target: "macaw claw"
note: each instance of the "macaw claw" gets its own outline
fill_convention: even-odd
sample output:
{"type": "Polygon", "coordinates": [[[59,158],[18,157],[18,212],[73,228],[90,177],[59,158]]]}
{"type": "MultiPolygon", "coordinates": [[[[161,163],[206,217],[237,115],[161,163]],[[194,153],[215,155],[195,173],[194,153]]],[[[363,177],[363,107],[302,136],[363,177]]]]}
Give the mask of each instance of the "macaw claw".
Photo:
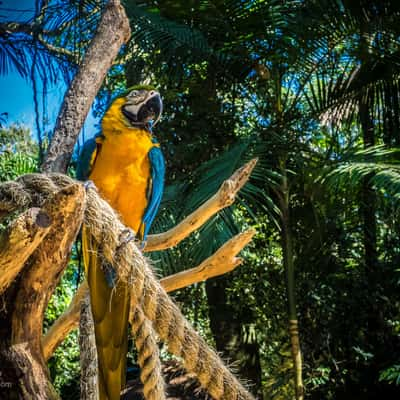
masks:
{"type": "Polygon", "coordinates": [[[88,191],[89,189],[93,189],[97,191],[97,187],[96,186],[92,180],[88,180],[83,183],[83,184],[85,191],[88,191]]]}

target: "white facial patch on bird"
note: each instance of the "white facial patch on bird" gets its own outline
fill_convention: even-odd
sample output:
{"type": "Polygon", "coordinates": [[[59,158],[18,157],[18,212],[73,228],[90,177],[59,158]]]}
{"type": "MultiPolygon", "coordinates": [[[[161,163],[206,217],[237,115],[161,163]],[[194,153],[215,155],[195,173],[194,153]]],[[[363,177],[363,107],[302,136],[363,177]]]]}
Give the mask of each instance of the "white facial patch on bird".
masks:
{"type": "Polygon", "coordinates": [[[149,92],[146,90],[132,90],[127,96],[127,103],[134,104],[139,104],[146,100],[149,95],[149,92]]]}

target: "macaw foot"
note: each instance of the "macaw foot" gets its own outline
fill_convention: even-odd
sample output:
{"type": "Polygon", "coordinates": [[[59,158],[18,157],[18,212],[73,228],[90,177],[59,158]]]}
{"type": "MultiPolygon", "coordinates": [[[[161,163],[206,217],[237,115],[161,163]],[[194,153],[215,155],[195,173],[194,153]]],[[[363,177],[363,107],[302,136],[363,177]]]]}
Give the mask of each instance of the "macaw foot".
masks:
{"type": "Polygon", "coordinates": [[[136,234],[132,229],[128,228],[125,228],[121,233],[119,239],[120,245],[126,244],[135,239],[136,235],[136,234]]]}
{"type": "MultiPolygon", "coordinates": [[[[128,228],[127,228],[123,231],[122,231],[119,238],[120,246],[136,239],[136,234],[132,229],[128,228]]],[[[143,250],[146,244],[146,241],[137,241],[137,245],[140,250],[143,250]]]]}
{"type": "Polygon", "coordinates": [[[88,180],[83,183],[83,184],[85,191],[88,191],[89,189],[93,189],[97,191],[97,187],[96,186],[92,180],[88,180]]]}

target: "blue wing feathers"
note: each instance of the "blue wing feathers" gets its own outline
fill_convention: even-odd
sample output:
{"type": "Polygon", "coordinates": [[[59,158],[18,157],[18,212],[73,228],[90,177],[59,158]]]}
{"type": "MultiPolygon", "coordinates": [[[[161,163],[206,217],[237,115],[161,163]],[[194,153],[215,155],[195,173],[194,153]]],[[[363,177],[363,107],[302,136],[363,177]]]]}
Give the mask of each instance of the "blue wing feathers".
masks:
{"type": "Polygon", "coordinates": [[[150,163],[151,171],[151,190],[146,209],[143,218],[144,229],[143,240],[145,241],[150,228],[153,221],[157,213],[162,197],[164,188],[165,172],[165,162],[164,157],[160,148],[158,147],[153,147],[150,151],[148,155],[150,163]]]}
{"type": "Polygon", "coordinates": [[[83,181],[87,180],[90,174],[91,165],[90,165],[93,152],[97,149],[97,144],[95,138],[91,138],[86,141],[83,146],[78,159],[76,175],[77,179],[83,181]]]}

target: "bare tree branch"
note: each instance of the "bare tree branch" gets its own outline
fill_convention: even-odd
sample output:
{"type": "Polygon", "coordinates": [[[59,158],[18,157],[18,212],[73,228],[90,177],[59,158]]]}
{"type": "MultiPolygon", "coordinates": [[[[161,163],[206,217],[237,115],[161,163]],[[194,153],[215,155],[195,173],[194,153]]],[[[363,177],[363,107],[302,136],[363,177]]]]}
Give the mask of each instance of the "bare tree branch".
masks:
{"type": "Polygon", "coordinates": [[[64,312],[52,325],[43,337],[42,342],[44,357],[46,360],[50,358],[56,349],[72,330],[78,327],[79,317],[82,303],[89,294],[86,281],[81,284],[78,290],[75,294],[68,308],[64,312]]]}
{"type": "Polygon", "coordinates": [[[28,258],[38,246],[46,235],[50,228],[51,221],[47,214],[38,208],[33,208],[28,210],[18,217],[6,231],[0,236],[0,294],[4,292],[23,268],[28,258]]]}
{"type": "Polygon", "coordinates": [[[197,267],[174,274],[161,280],[162,285],[167,292],[171,292],[208,279],[217,276],[230,272],[242,263],[242,259],[237,257],[237,255],[252,239],[256,232],[253,228],[239,234],[227,242],[211,256],[205,260],[197,267]]]}
{"type": "Polygon", "coordinates": [[[144,251],[149,252],[162,250],[176,246],[180,242],[203,225],[208,220],[220,210],[229,206],[233,203],[238,192],[248,180],[257,162],[257,159],[253,159],[236,171],[228,180],[224,181],[217,193],[196,210],[177,225],[171,229],[162,233],[149,236],[144,251]]]}
{"type": "Polygon", "coordinates": [[[80,357],[81,369],[81,377],[80,382],[81,392],[80,400],[96,400],[99,398],[98,375],[98,361],[95,337],[93,333],[94,322],[93,319],[90,302],[90,296],[85,296],[84,300],[81,302],[81,306],[79,326],[80,331],[79,338],[80,357]]]}

